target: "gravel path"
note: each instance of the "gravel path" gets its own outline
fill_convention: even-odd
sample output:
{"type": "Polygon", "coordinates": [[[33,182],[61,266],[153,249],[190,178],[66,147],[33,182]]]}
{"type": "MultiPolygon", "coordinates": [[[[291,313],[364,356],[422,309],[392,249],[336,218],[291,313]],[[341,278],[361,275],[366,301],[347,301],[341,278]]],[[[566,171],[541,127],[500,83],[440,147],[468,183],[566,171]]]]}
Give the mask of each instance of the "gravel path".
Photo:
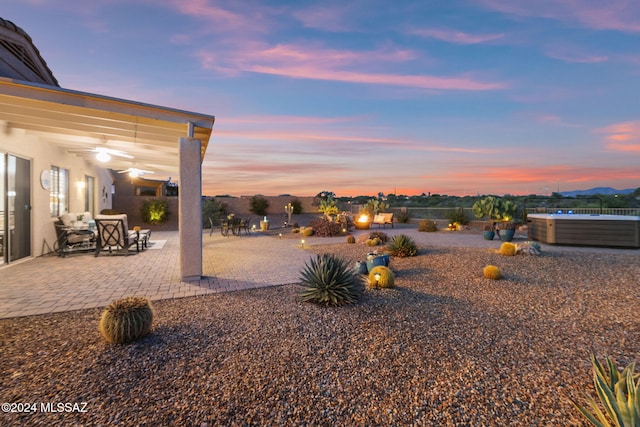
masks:
{"type": "MultiPolygon", "coordinates": [[[[232,426],[255,425],[336,426],[586,426],[567,399],[581,398],[583,389],[592,392],[589,353],[613,356],[621,366],[640,358],[639,284],[640,260],[637,254],[548,253],[538,256],[505,257],[485,248],[421,248],[418,257],[392,260],[397,288],[386,290],[366,290],[357,305],[331,309],[300,302],[297,284],[238,292],[155,302],[154,332],[133,345],[122,346],[105,344],[96,329],[101,309],[1,320],[0,393],[3,402],[36,403],[37,413],[0,413],[0,425],[169,426],[232,426]],[[493,282],[482,277],[481,268],[490,263],[501,266],[507,278],[493,282]],[[71,403],[68,408],[86,412],[52,412],[46,404],[71,403]]],[[[310,252],[333,252],[352,261],[363,259],[368,247],[343,243],[310,247],[310,252]]]]}

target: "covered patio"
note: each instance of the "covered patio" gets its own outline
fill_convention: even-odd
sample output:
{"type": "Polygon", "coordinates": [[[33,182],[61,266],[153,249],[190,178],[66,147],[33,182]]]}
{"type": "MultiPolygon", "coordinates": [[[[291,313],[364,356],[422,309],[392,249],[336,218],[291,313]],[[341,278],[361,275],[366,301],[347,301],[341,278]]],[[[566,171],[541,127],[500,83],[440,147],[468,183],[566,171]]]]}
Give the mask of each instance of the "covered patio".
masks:
{"type": "MultiPolygon", "coordinates": [[[[215,119],[213,116],[44,85],[0,77],[0,133],[37,142],[39,147],[55,147],[71,158],[83,158],[87,164],[106,169],[136,173],[143,171],[155,173],[157,177],[171,176],[180,180],[179,209],[179,255],[180,276],[185,280],[197,279],[202,275],[201,230],[201,164],[208,145],[215,119]]],[[[32,196],[31,220],[31,255],[38,255],[41,242],[54,240],[49,209],[49,194],[40,190],[32,196]]],[[[30,180],[36,181],[40,170],[48,170],[48,159],[34,157],[30,180]]],[[[21,152],[20,147],[12,147],[10,151],[28,158],[32,152],[21,152]]],[[[96,193],[110,193],[111,189],[101,185],[96,193]]],[[[72,169],[71,174],[80,175],[82,171],[72,169]]]]}

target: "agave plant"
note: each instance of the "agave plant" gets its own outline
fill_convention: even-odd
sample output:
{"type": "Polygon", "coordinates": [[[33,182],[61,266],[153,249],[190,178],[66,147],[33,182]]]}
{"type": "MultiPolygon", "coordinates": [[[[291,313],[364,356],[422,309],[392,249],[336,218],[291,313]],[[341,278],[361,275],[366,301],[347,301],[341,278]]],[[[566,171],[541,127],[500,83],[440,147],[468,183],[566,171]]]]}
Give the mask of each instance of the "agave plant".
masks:
{"type": "Polygon", "coordinates": [[[599,427],[635,427],[640,426],[640,374],[634,374],[635,361],[619,372],[612,358],[607,357],[608,375],[603,366],[592,353],[591,357],[594,385],[601,405],[604,409],[604,413],[593,397],[586,395],[591,411],[573,401],[573,405],[583,414],[592,425],[599,427]]]}
{"type": "Polygon", "coordinates": [[[418,250],[416,245],[414,241],[408,236],[404,234],[394,235],[387,245],[387,249],[390,255],[398,257],[406,257],[413,256],[417,255],[418,250]]]}
{"type": "Polygon", "coordinates": [[[302,301],[312,302],[326,305],[339,306],[356,302],[360,296],[361,290],[362,278],[350,266],[348,262],[332,254],[322,254],[306,263],[301,275],[301,279],[304,289],[301,293],[302,301]]]}

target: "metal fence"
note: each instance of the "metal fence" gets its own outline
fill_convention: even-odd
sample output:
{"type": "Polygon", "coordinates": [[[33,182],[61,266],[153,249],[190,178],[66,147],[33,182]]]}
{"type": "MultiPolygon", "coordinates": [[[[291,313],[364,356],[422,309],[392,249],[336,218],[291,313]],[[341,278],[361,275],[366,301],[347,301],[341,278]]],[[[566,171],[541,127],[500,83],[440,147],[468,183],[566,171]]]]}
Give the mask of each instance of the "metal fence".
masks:
{"type": "MultiPolygon", "coordinates": [[[[471,221],[476,219],[471,208],[453,207],[393,207],[386,210],[397,215],[402,212],[407,212],[410,219],[418,220],[421,219],[447,219],[452,212],[458,212],[462,211],[467,219],[471,221]]],[[[565,214],[570,212],[574,214],[602,214],[613,215],[640,216],[640,208],[601,208],[597,207],[583,208],[542,207],[526,208],[526,213],[557,213],[560,211],[565,214]]],[[[346,206],[346,211],[355,214],[359,213],[363,205],[358,205],[355,204],[346,206]]]]}

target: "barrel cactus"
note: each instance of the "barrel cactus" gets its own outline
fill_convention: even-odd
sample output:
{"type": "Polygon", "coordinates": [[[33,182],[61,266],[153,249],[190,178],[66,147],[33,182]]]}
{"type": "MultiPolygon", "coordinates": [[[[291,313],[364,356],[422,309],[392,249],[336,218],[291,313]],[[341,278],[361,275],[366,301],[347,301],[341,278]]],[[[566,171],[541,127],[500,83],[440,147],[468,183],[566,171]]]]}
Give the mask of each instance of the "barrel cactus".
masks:
{"type": "Polygon", "coordinates": [[[381,288],[390,288],[394,287],[395,278],[393,272],[388,267],[382,266],[376,266],[369,272],[368,281],[368,288],[374,288],[378,287],[381,288]]]}
{"type": "Polygon", "coordinates": [[[301,275],[301,282],[300,286],[304,288],[301,294],[303,301],[335,306],[339,306],[347,304],[355,303],[359,298],[361,290],[362,279],[355,270],[351,268],[348,262],[332,254],[322,254],[306,263],[301,275]]]}
{"type": "Polygon", "coordinates": [[[502,278],[502,272],[500,268],[496,266],[492,265],[486,265],[488,266],[484,267],[483,272],[484,277],[490,279],[494,280],[498,280],[502,278]]]}
{"type": "Polygon", "coordinates": [[[129,297],[114,301],[106,307],[101,316],[99,324],[99,330],[107,342],[119,344],[130,343],[142,337],[151,331],[153,316],[153,308],[150,301],[146,298],[140,297],[129,297]]]}
{"type": "Polygon", "coordinates": [[[501,244],[499,251],[499,253],[505,256],[515,256],[517,253],[517,246],[514,244],[509,242],[505,242],[501,244]]]}
{"type": "Polygon", "coordinates": [[[356,240],[354,236],[352,235],[348,235],[346,240],[348,244],[355,244],[356,242],[356,240]]]}

